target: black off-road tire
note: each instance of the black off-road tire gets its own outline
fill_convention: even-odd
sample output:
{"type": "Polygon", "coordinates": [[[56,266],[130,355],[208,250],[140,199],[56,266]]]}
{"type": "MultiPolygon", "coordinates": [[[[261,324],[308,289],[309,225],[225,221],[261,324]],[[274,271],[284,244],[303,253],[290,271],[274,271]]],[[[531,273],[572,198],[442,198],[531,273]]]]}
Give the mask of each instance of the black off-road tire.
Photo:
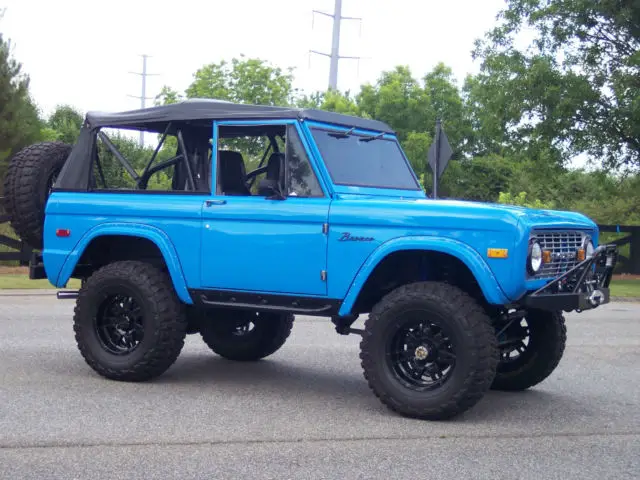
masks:
{"type": "Polygon", "coordinates": [[[491,389],[506,391],[518,391],[525,390],[542,382],[557,368],[563,356],[565,350],[567,335],[565,320],[562,312],[554,312],[533,310],[526,313],[525,319],[529,334],[529,341],[527,345],[517,358],[507,361],[501,357],[493,384],[491,389]]]}
{"type": "Polygon", "coordinates": [[[107,265],[90,276],[81,288],[75,309],[74,324],[75,337],[79,350],[89,366],[99,374],[112,380],[140,382],[152,379],[161,375],[176,361],[183,347],[186,334],[187,322],[183,305],[177,297],[169,276],[152,265],[137,261],[119,261],[107,265]],[[118,355],[110,352],[101,338],[97,328],[97,320],[103,301],[111,295],[120,294],[133,297],[141,308],[143,337],[135,349],[129,353],[118,355]]]}
{"type": "Polygon", "coordinates": [[[211,311],[206,321],[202,321],[200,325],[200,333],[204,341],[213,352],[227,359],[237,361],[256,361],[273,354],[284,345],[292,330],[294,319],[293,314],[283,313],[259,312],[228,310],[224,311],[211,311]],[[250,323],[254,326],[252,330],[242,331],[250,323]]]}
{"type": "MultiPolygon", "coordinates": [[[[374,306],[365,324],[360,356],[364,375],[370,387],[379,399],[392,410],[409,417],[431,420],[442,420],[449,419],[469,409],[477,403],[489,389],[494,377],[498,358],[495,333],[488,315],[471,297],[456,287],[440,282],[419,282],[402,286],[391,292],[374,306]],[[421,391],[407,384],[397,372],[399,363],[394,364],[391,348],[393,338],[403,330],[407,318],[413,318],[408,312],[418,312],[415,317],[437,323],[441,328],[438,344],[448,345],[447,349],[431,348],[431,352],[436,351],[436,359],[450,358],[451,352],[456,356],[448,371],[450,376],[432,390],[421,391]],[[443,337],[452,340],[444,342],[443,337]]],[[[418,362],[417,349],[415,356],[407,345],[406,362],[418,362]]],[[[428,357],[424,361],[433,365],[438,363],[428,357]]]]}
{"type": "Polygon", "coordinates": [[[58,175],[71,151],[72,146],[59,142],[42,142],[27,147],[21,150],[11,158],[4,185],[5,207],[12,227],[18,236],[34,249],[43,249],[43,231],[45,207],[53,180],[58,175]]]}

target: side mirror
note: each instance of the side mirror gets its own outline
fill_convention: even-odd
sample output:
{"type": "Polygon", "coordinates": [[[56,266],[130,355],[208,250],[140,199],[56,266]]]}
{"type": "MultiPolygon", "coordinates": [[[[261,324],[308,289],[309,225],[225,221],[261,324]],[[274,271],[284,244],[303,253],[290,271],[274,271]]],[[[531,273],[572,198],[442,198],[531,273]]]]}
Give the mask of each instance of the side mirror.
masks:
{"type": "Polygon", "coordinates": [[[275,180],[267,179],[262,179],[259,183],[258,188],[259,194],[266,197],[271,200],[285,200],[286,198],[277,182],[275,180]]]}

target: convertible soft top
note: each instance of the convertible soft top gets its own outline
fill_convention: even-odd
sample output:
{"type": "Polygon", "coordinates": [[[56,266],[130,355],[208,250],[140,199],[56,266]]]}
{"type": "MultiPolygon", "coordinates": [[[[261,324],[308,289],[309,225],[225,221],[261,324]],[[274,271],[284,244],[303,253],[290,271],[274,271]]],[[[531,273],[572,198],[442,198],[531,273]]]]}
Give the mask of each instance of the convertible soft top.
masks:
{"type": "Polygon", "coordinates": [[[237,104],[221,100],[205,99],[189,99],[179,103],[116,113],[88,112],[79,137],[61,171],[54,186],[54,190],[86,191],[90,183],[95,141],[95,130],[102,128],[120,128],[170,134],[190,132],[207,139],[211,131],[211,120],[256,120],[303,119],[385,133],[394,133],[390,126],[383,122],[313,109],[301,109],[282,107],[237,104]]]}
{"type": "Polygon", "coordinates": [[[304,109],[283,107],[241,104],[211,99],[190,99],[174,104],[166,105],[116,113],[90,112],[86,115],[86,121],[91,128],[104,127],[125,127],[133,129],[143,129],[147,131],[163,132],[169,122],[187,121],[194,122],[205,120],[262,120],[295,118],[337,124],[344,126],[389,133],[394,133],[390,126],[383,122],[352,116],[313,109],[304,109]]]}

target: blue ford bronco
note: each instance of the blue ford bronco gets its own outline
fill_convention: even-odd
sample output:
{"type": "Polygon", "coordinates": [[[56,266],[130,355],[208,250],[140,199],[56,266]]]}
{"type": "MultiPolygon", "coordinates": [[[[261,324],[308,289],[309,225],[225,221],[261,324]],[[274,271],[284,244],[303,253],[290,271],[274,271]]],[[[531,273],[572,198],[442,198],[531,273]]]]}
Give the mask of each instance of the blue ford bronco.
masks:
{"type": "Polygon", "coordinates": [[[403,415],[432,420],[450,418],[474,406],[488,390],[524,390],[546,379],[558,365],[565,349],[566,331],[563,312],[588,310],[609,302],[609,282],[618,257],[615,245],[598,245],[598,227],[582,214],[427,198],[392,129],[383,122],[316,110],[247,105],[211,100],[188,100],[180,103],[121,113],[88,113],[75,146],[52,142],[32,145],[14,155],[5,181],[6,207],[16,232],[36,250],[29,265],[31,279],[47,278],[55,287],[64,288],[72,277],[82,282],[79,291],[60,290],[57,297],[76,299],[73,323],[78,348],[89,366],[102,376],[121,381],[145,381],[161,375],[177,360],[187,334],[199,333],[214,353],[231,360],[256,361],[277,352],[289,337],[295,314],[328,317],[339,334],[361,334],[360,359],[367,383],[384,404],[403,415]],[[159,139],[157,147],[143,162],[133,162],[112,130],[142,131],[159,139]],[[352,327],[360,315],[367,317],[362,329],[352,327]]]}

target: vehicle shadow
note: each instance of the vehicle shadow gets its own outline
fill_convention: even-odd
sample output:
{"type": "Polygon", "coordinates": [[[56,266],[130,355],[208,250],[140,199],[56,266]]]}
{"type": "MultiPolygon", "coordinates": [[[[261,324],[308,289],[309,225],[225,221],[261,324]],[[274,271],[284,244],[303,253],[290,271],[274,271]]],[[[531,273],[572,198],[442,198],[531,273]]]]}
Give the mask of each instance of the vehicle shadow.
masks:
{"type": "MultiPolygon", "coordinates": [[[[232,393],[239,391],[260,392],[261,396],[273,396],[274,400],[284,397],[318,401],[327,400],[329,405],[339,399],[343,408],[376,414],[390,415],[401,418],[399,414],[390,411],[378,400],[370,389],[360,370],[332,369],[325,365],[306,366],[294,363],[285,358],[272,357],[256,362],[236,362],[205,354],[189,354],[183,356],[179,362],[161,377],[152,382],[156,385],[182,385],[205,390],[215,389],[232,393]]],[[[561,393],[539,387],[521,392],[489,391],[481,401],[469,411],[445,423],[459,422],[475,424],[493,423],[538,424],[541,417],[547,421],[557,418],[565,425],[596,415],[589,406],[561,393]]]]}
{"type": "Polygon", "coordinates": [[[360,370],[348,371],[332,370],[327,367],[319,368],[312,366],[304,366],[274,356],[255,362],[242,362],[232,361],[210,354],[183,354],[177,363],[162,376],[152,382],[156,384],[168,384],[193,385],[220,388],[250,387],[276,391],[280,390],[292,394],[301,394],[334,396],[337,392],[348,395],[365,396],[371,394],[360,370]]]}

